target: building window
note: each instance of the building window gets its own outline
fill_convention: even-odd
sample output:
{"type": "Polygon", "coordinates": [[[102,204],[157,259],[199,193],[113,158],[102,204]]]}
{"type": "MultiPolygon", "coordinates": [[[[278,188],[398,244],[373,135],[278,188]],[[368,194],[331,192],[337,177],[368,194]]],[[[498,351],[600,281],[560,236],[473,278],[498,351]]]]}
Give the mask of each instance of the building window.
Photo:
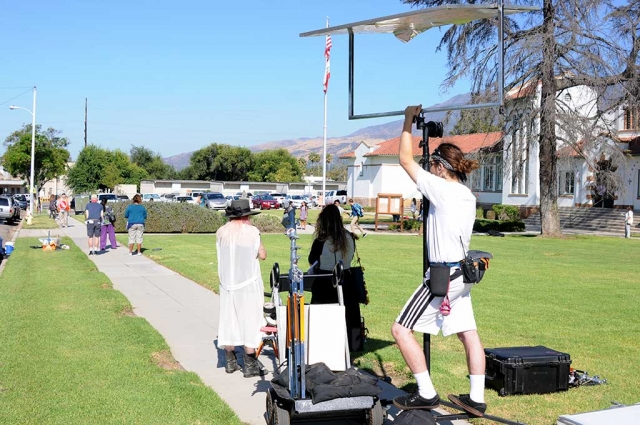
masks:
{"type": "Polygon", "coordinates": [[[483,183],[482,188],[483,191],[502,191],[502,158],[501,153],[497,155],[493,155],[486,160],[481,168],[482,182],[483,183]]]}
{"type": "Polygon", "coordinates": [[[635,130],[639,128],[639,109],[636,105],[635,107],[628,107],[624,109],[624,130],[635,130]]]}
{"type": "Polygon", "coordinates": [[[561,171],[559,176],[558,183],[559,181],[558,195],[562,196],[563,195],[574,195],[575,185],[575,173],[572,171],[561,171]]]}
{"type": "Polygon", "coordinates": [[[528,156],[529,145],[524,134],[524,129],[513,131],[511,146],[511,158],[512,162],[511,167],[512,169],[511,194],[527,194],[529,181],[529,165],[528,156]]]}
{"type": "Polygon", "coordinates": [[[477,169],[473,171],[470,173],[468,183],[472,191],[476,192],[481,191],[482,185],[481,186],[482,180],[482,173],[481,169],[477,169]]]}
{"type": "Polygon", "coordinates": [[[572,99],[571,95],[569,94],[571,93],[566,93],[564,97],[566,103],[570,103],[572,99]]]}

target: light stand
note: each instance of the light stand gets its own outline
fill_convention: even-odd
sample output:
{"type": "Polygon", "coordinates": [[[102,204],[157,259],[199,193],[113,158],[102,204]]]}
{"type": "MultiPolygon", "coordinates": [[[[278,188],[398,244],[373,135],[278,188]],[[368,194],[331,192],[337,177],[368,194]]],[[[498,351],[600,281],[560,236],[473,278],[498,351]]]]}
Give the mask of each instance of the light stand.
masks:
{"type": "MultiPolygon", "coordinates": [[[[422,131],[423,135],[419,145],[422,149],[422,156],[420,160],[420,164],[425,171],[430,172],[429,137],[436,137],[441,138],[443,135],[443,126],[441,122],[435,122],[431,121],[425,122],[424,113],[415,117],[416,128],[422,131]]],[[[423,273],[423,278],[430,266],[427,238],[427,221],[430,202],[423,194],[422,202],[423,208],[422,212],[423,220],[423,273]]],[[[423,333],[423,350],[427,366],[427,370],[431,371],[430,362],[430,333],[423,333]]]]}

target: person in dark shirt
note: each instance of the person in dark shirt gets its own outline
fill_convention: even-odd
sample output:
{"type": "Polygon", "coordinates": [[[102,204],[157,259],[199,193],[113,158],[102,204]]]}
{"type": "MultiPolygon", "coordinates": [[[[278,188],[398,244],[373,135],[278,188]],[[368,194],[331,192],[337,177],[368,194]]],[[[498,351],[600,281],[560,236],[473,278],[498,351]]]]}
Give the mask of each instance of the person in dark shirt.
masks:
{"type": "Polygon", "coordinates": [[[103,210],[102,205],[99,204],[97,195],[92,194],[90,203],[87,204],[85,208],[85,213],[88,241],[89,251],[88,255],[93,255],[98,253],[99,244],[99,240],[103,215],[103,210]]]}

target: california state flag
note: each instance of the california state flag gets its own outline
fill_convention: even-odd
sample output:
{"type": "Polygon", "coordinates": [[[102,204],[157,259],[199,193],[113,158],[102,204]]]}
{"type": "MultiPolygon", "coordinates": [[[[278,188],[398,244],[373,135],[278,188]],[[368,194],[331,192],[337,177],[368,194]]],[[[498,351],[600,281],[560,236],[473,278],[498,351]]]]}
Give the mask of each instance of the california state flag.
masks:
{"type": "Polygon", "coordinates": [[[331,36],[327,34],[326,38],[326,42],[325,51],[324,55],[326,60],[325,65],[324,82],[323,83],[324,93],[326,94],[330,77],[330,50],[332,46],[331,36]]]}

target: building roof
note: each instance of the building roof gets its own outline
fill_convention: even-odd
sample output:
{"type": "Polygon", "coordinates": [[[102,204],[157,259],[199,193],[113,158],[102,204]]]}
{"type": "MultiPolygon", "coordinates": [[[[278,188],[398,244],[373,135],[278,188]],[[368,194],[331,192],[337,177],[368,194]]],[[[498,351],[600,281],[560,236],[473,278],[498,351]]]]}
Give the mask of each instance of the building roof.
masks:
{"type": "MultiPolygon", "coordinates": [[[[501,139],[503,134],[502,132],[491,132],[489,133],[480,133],[464,135],[450,136],[446,136],[442,138],[429,138],[429,145],[431,153],[442,143],[450,143],[454,144],[460,148],[465,155],[483,149],[494,148],[501,139]]],[[[363,155],[367,157],[380,156],[398,156],[399,150],[400,136],[381,143],[377,145],[374,151],[363,155]]],[[[413,155],[418,156],[422,155],[422,150],[419,146],[420,141],[422,140],[422,136],[412,136],[413,155]]],[[[355,151],[340,157],[345,158],[355,157],[355,151]]]]}

